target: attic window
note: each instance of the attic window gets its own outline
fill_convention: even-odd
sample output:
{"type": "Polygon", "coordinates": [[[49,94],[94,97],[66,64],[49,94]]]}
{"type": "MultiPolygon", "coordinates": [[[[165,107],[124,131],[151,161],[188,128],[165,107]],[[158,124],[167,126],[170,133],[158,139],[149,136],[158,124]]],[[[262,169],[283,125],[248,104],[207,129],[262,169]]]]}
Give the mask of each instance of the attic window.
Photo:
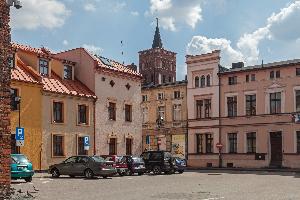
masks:
{"type": "Polygon", "coordinates": [[[130,85],[128,82],[125,86],[125,87],[129,90],[131,86],[130,85]]]}
{"type": "Polygon", "coordinates": [[[112,87],[116,84],[115,83],[112,79],[110,82],[111,87],[112,87]]]}
{"type": "Polygon", "coordinates": [[[107,79],[104,77],[102,77],[102,81],[105,81],[107,79]]]}

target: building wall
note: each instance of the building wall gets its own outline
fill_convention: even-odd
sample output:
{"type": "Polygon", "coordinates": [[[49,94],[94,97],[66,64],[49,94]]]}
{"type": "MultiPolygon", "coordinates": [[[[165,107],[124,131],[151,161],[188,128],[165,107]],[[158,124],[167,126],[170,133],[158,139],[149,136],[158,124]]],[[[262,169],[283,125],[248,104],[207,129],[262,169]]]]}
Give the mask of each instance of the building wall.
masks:
{"type": "Polygon", "coordinates": [[[85,98],[75,97],[64,95],[60,95],[52,93],[44,93],[42,99],[43,105],[42,109],[43,129],[42,134],[43,134],[42,157],[42,169],[47,169],[50,165],[55,164],[61,162],[67,158],[71,156],[78,155],[77,150],[77,136],[90,136],[90,148],[88,152],[89,156],[94,154],[94,100],[85,98]],[[60,134],[64,136],[64,149],[65,155],[60,157],[53,156],[52,151],[52,134],[60,134]],[[59,101],[63,102],[64,108],[64,122],[60,124],[54,123],[52,119],[53,107],[53,101],[59,101]],[[78,125],[77,121],[78,113],[78,104],[84,104],[88,105],[89,109],[89,125],[78,125]]]}
{"type": "Polygon", "coordinates": [[[142,130],[141,111],[140,107],[141,101],[141,81],[139,80],[127,79],[117,76],[101,73],[95,73],[95,94],[98,98],[96,105],[96,155],[105,155],[109,154],[109,145],[108,143],[110,138],[117,138],[117,155],[126,155],[126,138],[133,138],[132,155],[140,155],[142,151],[142,130]],[[116,103],[116,121],[109,120],[108,115],[108,107],[110,101],[116,103]],[[132,122],[125,122],[125,104],[132,105],[132,122]],[[112,80],[115,83],[113,87],[109,84],[112,80]],[[128,83],[130,86],[129,90],[125,87],[128,83]]]}
{"type": "Polygon", "coordinates": [[[284,66],[276,68],[258,70],[246,72],[226,73],[221,75],[221,114],[222,118],[221,122],[222,126],[221,132],[222,142],[224,146],[222,150],[224,162],[223,163],[224,167],[228,163],[232,163],[236,167],[267,167],[270,165],[271,155],[270,132],[282,131],[282,146],[283,158],[282,163],[283,167],[300,168],[300,157],[297,152],[296,131],[300,131],[300,124],[293,123],[292,113],[296,112],[295,107],[295,88],[300,89],[299,84],[300,77],[296,75],[296,69],[299,65],[295,66],[284,66]],[[246,132],[256,132],[256,153],[260,153],[265,154],[265,160],[255,160],[255,154],[247,154],[246,132]],[[278,114],[270,114],[269,103],[269,96],[271,92],[282,92],[282,104],[281,102],[282,113],[278,114]],[[256,94],[256,116],[246,116],[245,107],[245,94],[256,94]],[[231,95],[237,95],[237,117],[227,117],[227,104],[226,97],[231,95]],[[228,133],[237,133],[238,142],[237,155],[228,153],[228,133]],[[228,76],[237,76],[237,85],[228,85],[228,76]],[[270,79],[270,71],[275,71],[280,69],[280,78],[270,79]],[[246,82],[246,74],[255,74],[256,80],[254,81],[246,82]]]}
{"type": "MultiPolygon", "coordinates": [[[[41,95],[42,86],[37,84],[33,84],[16,81],[12,81],[11,88],[18,89],[19,95],[21,98],[21,114],[20,112],[21,120],[21,125],[25,130],[25,139],[24,146],[20,148],[20,153],[25,154],[32,163],[35,170],[41,169],[41,156],[42,134],[42,93],[41,95]]],[[[19,110],[11,111],[11,133],[14,134],[16,133],[16,128],[19,124],[19,110]]]]}
{"type": "MultiPolygon", "coordinates": [[[[172,151],[172,139],[173,135],[180,135],[184,136],[185,141],[187,133],[187,110],[186,87],[186,82],[177,82],[174,84],[169,84],[157,86],[149,87],[144,87],[142,90],[142,95],[147,95],[147,101],[144,101],[141,106],[143,110],[143,108],[148,108],[148,120],[143,125],[143,149],[152,150],[158,150],[158,138],[161,138],[161,143],[160,148],[168,151],[172,151]],[[158,111],[158,106],[165,106],[165,118],[163,124],[165,125],[160,128],[157,127],[158,111]],[[181,105],[181,121],[173,121],[173,107],[176,103],[181,105]],[[157,100],[158,93],[162,92],[164,93],[165,99],[161,100],[157,100]],[[180,98],[175,100],[174,96],[174,91],[180,91],[180,98]],[[146,143],[146,136],[150,134],[150,145],[146,143]]],[[[181,146],[179,151],[182,152],[185,157],[186,153],[186,143],[184,140],[184,148],[183,150],[181,146]]]]}
{"type": "Polygon", "coordinates": [[[152,82],[151,79],[151,75],[153,75],[155,79],[154,80],[154,84],[159,84],[163,83],[163,76],[167,77],[166,78],[166,82],[169,82],[169,77],[171,77],[171,82],[175,82],[176,80],[176,53],[171,52],[163,49],[157,48],[153,49],[146,50],[139,52],[139,65],[140,73],[143,75],[144,79],[144,84],[148,84],[152,82]]]}
{"type": "Polygon", "coordinates": [[[219,80],[218,75],[219,69],[220,55],[220,51],[213,51],[212,53],[200,55],[186,57],[187,69],[187,74],[188,82],[187,91],[188,127],[188,165],[192,167],[205,167],[209,164],[206,163],[211,163],[213,167],[218,166],[219,160],[218,153],[218,149],[216,145],[219,141],[219,127],[218,129],[219,121],[219,80]],[[197,142],[196,138],[197,134],[205,134],[207,133],[212,134],[213,138],[213,149],[211,153],[201,153],[197,152],[197,142]],[[202,119],[197,119],[196,101],[204,99],[211,99],[211,117],[202,119]],[[205,78],[205,87],[196,87],[195,78],[197,77],[201,78],[204,74],[205,78]],[[208,74],[210,77],[210,86],[207,86],[207,78],[208,74]]]}

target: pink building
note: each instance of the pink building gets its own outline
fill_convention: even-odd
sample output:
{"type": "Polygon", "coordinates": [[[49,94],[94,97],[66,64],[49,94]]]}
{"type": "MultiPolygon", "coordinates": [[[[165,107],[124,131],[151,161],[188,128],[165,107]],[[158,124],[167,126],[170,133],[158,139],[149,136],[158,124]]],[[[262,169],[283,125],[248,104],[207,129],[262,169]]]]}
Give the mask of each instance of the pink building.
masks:
{"type": "MultiPolygon", "coordinates": [[[[256,66],[244,67],[242,63],[235,63],[231,69],[226,69],[219,66],[219,77],[220,83],[219,98],[211,104],[212,112],[214,112],[213,107],[220,108],[216,113],[212,113],[211,118],[193,120],[193,113],[198,114],[194,107],[189,108],[189,125],[189,166],[202,167],[209,166],[216,167],[220,164],[224,167],[249,167],[253,168],[272,167],[277,167],[300,168],[300,130],[299,117],[296,116],[300,111],[300,60],[288,60],[290,61],[279,62],[256,66]],[[218,139],[216,132],[213,136],[214,145],[212,153],[206,152],[209,141],[205,134],[217,129],[221,132],[218,139]],[[219,141],[223,146],[220,153],[220,158],[215,154],[217,151],[215,144],[219,141]],[[194,127],[197,122],[199,128],[194,127]],[[212,160],[205,160],[208,156],[212,160]],[[219,124],[214,123],[219,120],[219,124]],[[220,111],[220,117],[217,116],[220,111]]],[[[188,78],[192,88],[188,88],[188,97],[193,96],[192,76],[188,78]]],[[[207,95],[207,91],[200,86],[197,92],[198,96],[207,95]]],[[[187,55],[188,73],[191,73],[192,63],[187,55]]],[[[196,99],[188,98],[188,105],[197,105],[196,99]]],[[[203,70],[204,61],[199,60],[197,65],[199,70],[203,70]]],[[[212,53],[193,57],[201,57],[214,54],[212,53]]],[[[210,89],[212,94],[216,94],[215,90],[210,89]]]]}

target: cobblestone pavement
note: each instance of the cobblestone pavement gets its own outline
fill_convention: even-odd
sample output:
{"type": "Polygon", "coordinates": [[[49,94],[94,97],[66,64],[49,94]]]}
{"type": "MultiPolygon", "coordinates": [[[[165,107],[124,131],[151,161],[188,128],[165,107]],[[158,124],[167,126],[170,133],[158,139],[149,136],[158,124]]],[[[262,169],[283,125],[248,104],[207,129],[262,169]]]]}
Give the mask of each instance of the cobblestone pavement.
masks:
{"type": "Polygon", "coordinates": [[[120,200],[224,200],[300,200],[300,174],[295,173],[255,172],[244,172],[228,171],[219,173],[215,171],[188,171],[183,174],[165,175],[156,176],[152,175],[135,176],[115,177],[108,179],[96,178],[98,179],[87,180],[83,178],[76,178],[62,177],[58,179],[52,179],[48,174],[36,174],[32,183],[26,183],[22,181],[13,181],[13,187],[21,194],[27,194],[27,192],[35,197],[35,199],[48,200],[61,200],[70,199],[75,200],[79,199],[120,200]]]}

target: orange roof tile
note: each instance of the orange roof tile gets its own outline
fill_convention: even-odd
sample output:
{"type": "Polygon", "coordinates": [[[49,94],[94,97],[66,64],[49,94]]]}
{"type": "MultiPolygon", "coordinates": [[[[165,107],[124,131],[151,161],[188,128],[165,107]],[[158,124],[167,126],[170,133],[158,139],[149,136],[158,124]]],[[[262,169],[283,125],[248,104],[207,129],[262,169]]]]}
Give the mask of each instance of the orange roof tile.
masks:
{"type": "Polygon", "coordinates": [[[51,77],[44,77],[42,78],[43,86],[43,90],[45,91],[68,95],[85,97],[90,98],[97,98],[92,91],[91,91],[83,84],[77,80],[68,80],[62,79],[52,71],[51,73],[51,77]]]}
{"type": "Polygon", "coordinates": [[[14,43],[12,43],[12,47],[18,49],[29,52],[41,55],[44,55],[51,56],[52,54],[50,50],[43,47],[41,48],[34,48],[26,45],[14,43]]]}
{"type": "Polygon", "coordinates": [[[11,76],[12,80],[26,82],[30,83],[41,84],[41,83],[37,77],[31,73],[29,67],[25,66],[25,64],[19,59],[17,59],[17,62],[15,68],[12,69],[12,71],[11,76]]]}

